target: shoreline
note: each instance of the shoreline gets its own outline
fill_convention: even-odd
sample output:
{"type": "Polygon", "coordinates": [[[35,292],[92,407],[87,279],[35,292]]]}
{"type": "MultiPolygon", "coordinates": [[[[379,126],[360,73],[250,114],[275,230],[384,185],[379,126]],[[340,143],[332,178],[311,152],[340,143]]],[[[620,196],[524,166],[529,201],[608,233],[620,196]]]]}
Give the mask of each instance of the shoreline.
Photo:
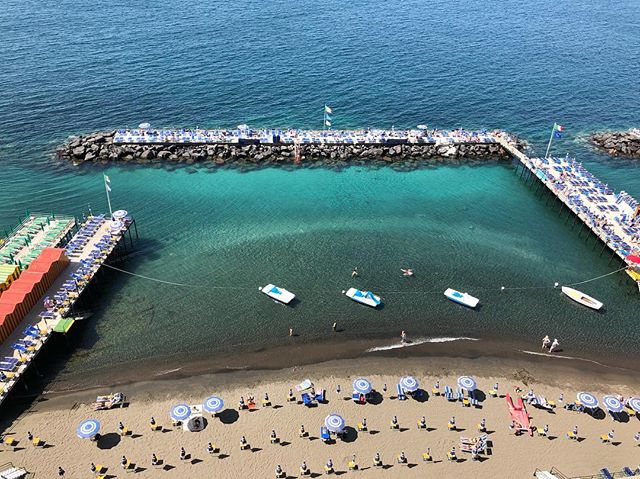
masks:
{"type": "Polygon", "coordinates": [[[191,356],[188,360],[174,357],[150,358],[140,361],[127,361],[107,367],[84,370],[80,372],[68,373],[62,371],[49,377],[42,394],[48,397],[64,397],[68,395],[81,394],[101,388],[105,389],[124,388],[144,383],[152,385],[212,376],[230,378],[238,374],[258,379],[263,376],[278,375],[285,371],[313,368],[336,362],[350,363],[389,361],[404,361],[408,363],[431,362],[443,368],[446,363],[490,364],[497,368],[503,363],[521,368],[538,370],[551,377],[556,377],[555,370],[579,377],[592,378],[594,374],[607,378],[614,378],[620,384],[628,382],[640,384],[640,358],[601,356],[586,354],[582,351],[566,350],[552,354],[546,353],[536,344],[499,339],[414,338],[415,343],[403,346],[397,339],[329,339],[306,342],[293,339],[289,344],[282,344],[270,347],[257,347],[240,355],[235,351],[222,351],[191,356]]]}

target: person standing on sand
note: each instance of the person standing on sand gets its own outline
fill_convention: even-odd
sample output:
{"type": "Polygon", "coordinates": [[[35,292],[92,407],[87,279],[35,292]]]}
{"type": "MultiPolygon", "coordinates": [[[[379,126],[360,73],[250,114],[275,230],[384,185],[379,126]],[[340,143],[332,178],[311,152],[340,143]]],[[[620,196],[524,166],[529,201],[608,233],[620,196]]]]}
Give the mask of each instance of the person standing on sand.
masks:
{"type": "Polygon", "coordinates": [[[292,337],[293,335],[293,328],[289,328],[289,337],[292,337]]]}
{"type": "Polygon", "coordinates": [[[402,343],[406,343],[407,339],[407,336],[405,331],[403,330],[401,333],[401,341],[402,343]]]}
{"type": "Polygon", "coordinates": [[[337,322],[334,322],[332,326],[333,333],[334,332],[338,331],[337,330],[337,322]]]}

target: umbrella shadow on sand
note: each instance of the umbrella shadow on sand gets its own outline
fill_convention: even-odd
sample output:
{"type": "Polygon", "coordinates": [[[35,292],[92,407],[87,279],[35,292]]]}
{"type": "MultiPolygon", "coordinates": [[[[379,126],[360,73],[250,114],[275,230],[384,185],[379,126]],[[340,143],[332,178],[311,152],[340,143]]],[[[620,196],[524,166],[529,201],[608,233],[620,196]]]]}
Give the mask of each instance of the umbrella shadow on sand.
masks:
{"type": "Polygon", "coordinates": [[[101,435],[97,441],[97,447],[104,450],[111,449],[119,444],[121,439],[120,435],[116,433],[106,433],[108,434],[101,435]]]}
{"type": "Polygon", "coordinates": [[[239,412],[233,409],[226,409],[221,412],[217,414],[217,416],[223,424],[232,424],[236,422],[239,418],[239,412]]]}

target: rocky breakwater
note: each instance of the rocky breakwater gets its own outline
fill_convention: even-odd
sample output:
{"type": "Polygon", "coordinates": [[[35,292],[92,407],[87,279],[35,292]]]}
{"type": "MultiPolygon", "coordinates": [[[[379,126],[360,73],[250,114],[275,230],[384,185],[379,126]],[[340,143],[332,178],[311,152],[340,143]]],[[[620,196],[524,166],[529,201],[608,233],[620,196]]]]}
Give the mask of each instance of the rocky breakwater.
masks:
{"type": "Polygon", "coordinates": [[[605,150],[610,156],[620,156],[640,158],[640,129],[634,129],[630,131],[594,133],[589,137],[589,141],[599,148],[605,150]]]}
{"type": "Polygon", "coordinates": [[[267,144],[124,144],[113,142],[114,132],[98,132],[84,136],[70,137],[66,143],[57,148],[56,153],[59,158],[70,161],[77,165],[87,162],[106,164],[110,162],[131,163],[144,163],[157,162],[183,164],[189,164],[209,162],[219,165],[260,166],[284,165],[299,162],[303,165],[323,165],[346,166],[350,164],[379,163],[405,168],[417,168],[424,164],[452,162],[461,159],[510,159],[509,155],[499,144],[481,143],[437,144],[327,144],[301,144],[297,155],[295,145],[267,144]]]}

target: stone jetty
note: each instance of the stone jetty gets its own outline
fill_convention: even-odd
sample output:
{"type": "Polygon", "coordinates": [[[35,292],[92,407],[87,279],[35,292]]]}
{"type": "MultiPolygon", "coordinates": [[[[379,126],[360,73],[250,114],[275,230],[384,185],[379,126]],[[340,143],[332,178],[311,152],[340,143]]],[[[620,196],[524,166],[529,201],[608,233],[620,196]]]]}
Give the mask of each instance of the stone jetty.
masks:
{"type": "MultiPolygon", "coordinates": [[[[189,143],[165,141],[158,142],[123,140],[117,132],[111,131],[71,137],[56,150],[57,157],[77,165],[84,163],[149,163],[156,162],[182,164],[209,163],[220,165],[255,166],[269,166],[299,163],[303,166],[308,165],[320,166],[325,165],[346,166],[350,164],[361,164],[374,162],[412,168],[426,164],[468,159],[500,159],[507,160],[512,157],[495,138],[496,132],[485,135],[481,141],[467,136],[452,138],[439,137],[432,142],[419,141],[415,138],[400,138],[386,139],[384,143],[314,143],[282,143],[253,141],[249,142],[210,141],[189,143]]],[[[522,148],[523,143],[499,132],[522,148]]]]}
{"type": "Polygon", "coordinates": [[[610,156],[619,156],[640,158],[640,129],[633,129],[626,131],[593,133],[588,140],[599,148],[605,150],[610,156]]]}

